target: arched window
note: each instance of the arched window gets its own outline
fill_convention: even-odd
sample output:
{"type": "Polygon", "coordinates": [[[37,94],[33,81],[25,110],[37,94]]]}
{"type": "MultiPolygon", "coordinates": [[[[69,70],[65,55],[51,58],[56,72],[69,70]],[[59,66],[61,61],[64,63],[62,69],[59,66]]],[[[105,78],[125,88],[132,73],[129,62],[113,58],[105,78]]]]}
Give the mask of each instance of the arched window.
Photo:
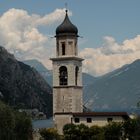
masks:
{"type": "Polygon", "coordinates": [[[76,66],[75,71],[75,85],[77,85],[78,81],[78,73],[79,69],[78,66],[76,66]]]}
{"type": "Polygon", "coordinates": [[[60,85],[67,85],[68,77],[67,68],[65,66],[61,66],[59,69],[59,81],[60,85]]]}

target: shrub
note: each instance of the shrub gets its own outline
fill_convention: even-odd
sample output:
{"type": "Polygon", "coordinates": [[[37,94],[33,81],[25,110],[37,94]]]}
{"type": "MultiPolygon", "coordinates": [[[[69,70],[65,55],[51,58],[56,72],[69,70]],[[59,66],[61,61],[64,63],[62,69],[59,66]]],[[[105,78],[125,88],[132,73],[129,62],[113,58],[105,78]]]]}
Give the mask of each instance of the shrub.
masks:
{"type": "Polygon", "coordinates": [[[110,123],[104,127],[104,134],[105,140],[120,140],[120,139],[122,135],[122,124],[120,123],[112,122],[110,123]]]}
{"type": "Polygon", "coordinates": [[[15,111],[8,106],[1,102],[0,103],[0,140],[31,140],[32,138],[32,125],[31,120],[26,114],[17,112],[18,111],[15,111]]]}
{"type": "Polygon", "coordinates": [[[59,140],[59,136],[56,129],[52,128],[44,129],[46,128],[42,129],[39,131],[39,132],[41,136],[44,140],[59,140]]]}
{"type": "Polygon", "coordinates": [[[104,129],[102,127],[96,126],[91,126],[89,130],[90,140],[104,140],[104,129]]]}

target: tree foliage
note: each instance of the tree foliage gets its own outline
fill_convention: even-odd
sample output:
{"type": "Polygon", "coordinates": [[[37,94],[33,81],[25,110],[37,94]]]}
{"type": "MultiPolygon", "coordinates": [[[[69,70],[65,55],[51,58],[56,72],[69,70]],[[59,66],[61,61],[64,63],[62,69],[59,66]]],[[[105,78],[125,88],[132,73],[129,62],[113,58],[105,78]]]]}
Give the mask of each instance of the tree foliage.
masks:
{"type": "Polygon", "coordinates": [[[44,140],[59,140],[59,136],[56,129],[52,128],[44,129],[46,128],[40,130],[40,134],[43,139],[44,140]]]}
{"type": "Polygon", "coordinates": [[[140,118],[136,118],[138,119],[131,119],[125,122],[124,121],[123,128],[125,133],[124,137],[129,139],[130,140],[140,140],[140,118]]]}
{"type": "Polygon", "coordinates": [[[89,138],[89,127],[83,124],[78,125],[76,127],[78,136],[80,139],[81,140],[88,140],[89,138]]]}
{"type": "Polygon", "coordinates": [[[12,110],[9,106],[6,105],[1,102],[0,103],[0,140],[31,140],[32,138],[32,124],[30,119],[26,114],[17,112],[17,111],[12,110]]]}
{"type": "Polygon", "coordinates": [[[57,129],[52,128],[48,129],[43,129],[40,131],[41,137],[42,135],[43,140],[80,140],[127,140],[125,139],[134,140],[140,140],[140,118],[136,118],[138,119],[130,119],[124,122],[111,122],[105,126],[104,127],[94,126],[89,127],[83,124],[76,125],[74,124],[66,124],[63,128],[63,137],[60,137],[56,130],[57,129]]]}
{"type": "Polygon", "coordinates": [[[16,119],[15,123],[15,127],[14,132],[15,130],[16,138],[19,139],[20,137],[20,140],[28,140],[32,139],[32,128],[31,119],[26,115],[28,114],[24,113],[15,112],[15,121],[16,119]]]}
{"type": "Polygon", "coordinates": [[[96,126],[92,126],[89,128],[90,140],[104,140],[104,129],[102,127],[96,126]]]}
{"type": "Polygon", "coordinates": [[[7,106],[0,102],[0,140],[4,140],[2,139],[8,140],[12,140],[14,136],[13,132],[14,133],[15,124],[15,120],[14,115],[11,109],[9,109],[11,108],[7,106]]]}
{"type": "Polygon", "coordinates": [[[122,124],[120,123],[112,122],[110,123],[104,127],[104,134],[105,140],[120,140],[120,139],[122,135],[122,124]]]}
{"type": "Polygon", "coordinates": [[[128,138],[130,140],[140,140],[140,118],[136,118],[138,119],[130,119],[125,122],[111,122],[107,125],[103,127],[95,126],[91,126],[90,128],[87,126],[83,124],[77,125],[71,124],[67,124],[63,127],[64,139],[67,140],[121,140],[119,139],[124,140],[128,138]]]}
{"type": "Polygon", "coordinates": [[[65,139],[70,140],[75,139],[76,140],[77,138],[77,132],[76,125],[72,124],[67,124],[63,127],[63,131],[65,139]]]}

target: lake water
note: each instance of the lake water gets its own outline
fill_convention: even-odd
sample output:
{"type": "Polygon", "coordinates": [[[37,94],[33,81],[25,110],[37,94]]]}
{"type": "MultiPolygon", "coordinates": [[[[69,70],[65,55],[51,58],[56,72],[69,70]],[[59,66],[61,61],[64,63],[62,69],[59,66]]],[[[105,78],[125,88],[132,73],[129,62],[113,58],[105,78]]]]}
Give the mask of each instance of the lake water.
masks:
{"type": "Polygon", "coordinates": [[[45,128],[49,128],[52,127],[50,128],[54,127],[54,125],[53,118],[45,120],[34,120],[32,121],[33,129],[45,128]]]}

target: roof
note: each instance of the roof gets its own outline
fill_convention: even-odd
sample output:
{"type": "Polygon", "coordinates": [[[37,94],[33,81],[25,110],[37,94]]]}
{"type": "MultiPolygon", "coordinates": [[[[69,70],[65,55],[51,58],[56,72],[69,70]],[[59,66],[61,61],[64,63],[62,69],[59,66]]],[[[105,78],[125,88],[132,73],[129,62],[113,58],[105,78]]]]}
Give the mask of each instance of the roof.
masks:
{"type": "Polygon", "coordinates": [[[70,22],[72,21],[70,21],[67,13],[67,9],[66,12],[66,13],[64,21],[56,28],[56,35],[69,34],[73,34],[77,35],[78,31],[77,27],[70,22]]]}
{"type": "Polygon", "coordinates": [[[128,112],[74,112],[76,113],[68,112],[64,112],[60,113],[55,113],[55,115],[73,115],[73,117],[97,117],[101,116],[99,117],[112,116],[120,116],[126,119],[130,118],[129,117],[127,113],[128,112]]]}
{"type": "Polygon", "coordinates": [[[129,115],[125,112],[84,112],[82,113],[73,113],[71,114],[75,117],[79,117],[90,116],[92,117],[93,116],[127,116],[129,115]]]}

